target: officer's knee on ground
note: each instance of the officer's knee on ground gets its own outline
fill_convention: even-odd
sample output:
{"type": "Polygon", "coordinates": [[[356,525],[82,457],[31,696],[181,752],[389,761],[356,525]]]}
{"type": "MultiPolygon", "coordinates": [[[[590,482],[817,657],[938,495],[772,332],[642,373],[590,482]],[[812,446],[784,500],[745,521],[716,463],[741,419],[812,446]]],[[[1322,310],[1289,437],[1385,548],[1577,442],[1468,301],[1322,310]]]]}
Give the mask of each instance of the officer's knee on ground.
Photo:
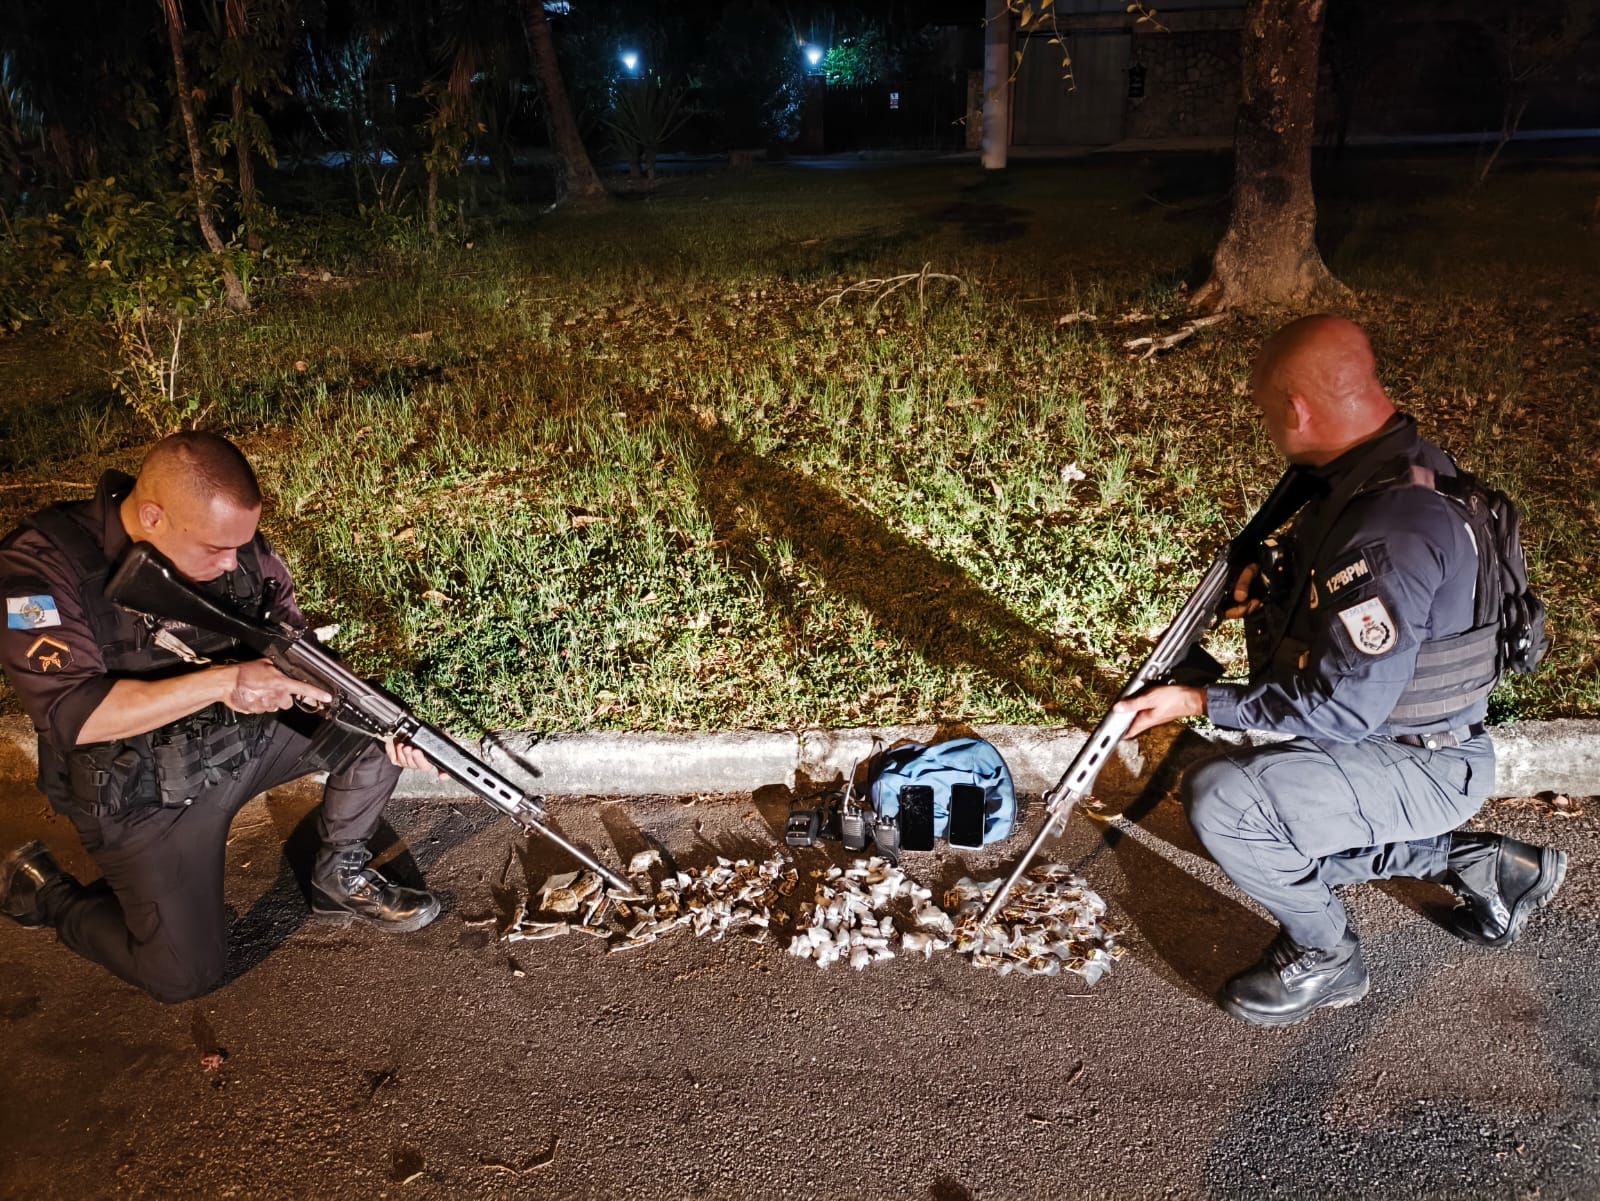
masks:
{"type": "Polygon", "coordinates": [[[183,970],[164,972],[141,981],[144,991],[155,1000],[163,1004],[176,1004],[196,999],[211,992],[222,984],[226,971],[225,956],[214,960],[209,958],[205,962],[186,965],[183,970]]]}
{"type": "Polygon", "coordinates": [[[164,1004],[174,1004],[194,999],[212,991],[222,983],[227,969],[228,942],[226,914],[218,911],[215,923],[192,914],[196,921],[171,927],[165,925],[138,948],[132,967],[133,980],[155,1000],[164,1004]]]}

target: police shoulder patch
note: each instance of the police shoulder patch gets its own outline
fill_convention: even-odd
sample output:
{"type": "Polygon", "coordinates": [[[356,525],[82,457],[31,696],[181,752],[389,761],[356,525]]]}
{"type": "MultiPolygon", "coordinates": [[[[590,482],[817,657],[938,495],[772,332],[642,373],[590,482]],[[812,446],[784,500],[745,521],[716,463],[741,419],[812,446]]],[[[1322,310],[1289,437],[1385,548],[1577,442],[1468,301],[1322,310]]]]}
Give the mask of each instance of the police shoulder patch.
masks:
{"type": "Polygon", "coordinates": [[[41,674],[64,671],[73,664],[72,652],[66,642],[46,635],[42,635],[31,644],[26,653],[27,664],[32,670],[41,674]]]}
{"type": "Polygon", "coordinates": [[[59,626],[61,622],[55,599],[49,595],[30,595],[26,596],[10,596],[6,597],[7,626],[11,629],[28,630],[59,626]]]}
{"type": "Polygon", "coordinates": [[[1356,648],[1367,655],[1376,656],[1387,653],[1395,647],[1399,635],[1395,621],[1380,597],[1375,596],[1338,612],[1338,616],[1356,648]]]}

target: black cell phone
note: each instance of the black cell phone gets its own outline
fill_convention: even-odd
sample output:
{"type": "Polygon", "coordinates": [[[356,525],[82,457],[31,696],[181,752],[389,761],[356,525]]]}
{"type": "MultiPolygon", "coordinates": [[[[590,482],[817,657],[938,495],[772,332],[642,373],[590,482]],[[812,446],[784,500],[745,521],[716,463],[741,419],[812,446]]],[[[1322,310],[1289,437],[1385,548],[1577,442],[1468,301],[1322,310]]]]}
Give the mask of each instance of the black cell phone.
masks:
{"type": "Polygon", "coordinates": [[[947,833],[948,842],[953,846],[973,848],[982,847],[986,810],[985,791],[979,786],[967,784],[956,784],[951,787],[949,818],[947,833]]]}
{"type": "Polygon", "coordinates": [[[908,785],[901,788],[899,794],[900,848],[905,851],[928,851],[933,849],[935,841],[934,828],[933,793],[931,786],[921,785],[908,785]]]}

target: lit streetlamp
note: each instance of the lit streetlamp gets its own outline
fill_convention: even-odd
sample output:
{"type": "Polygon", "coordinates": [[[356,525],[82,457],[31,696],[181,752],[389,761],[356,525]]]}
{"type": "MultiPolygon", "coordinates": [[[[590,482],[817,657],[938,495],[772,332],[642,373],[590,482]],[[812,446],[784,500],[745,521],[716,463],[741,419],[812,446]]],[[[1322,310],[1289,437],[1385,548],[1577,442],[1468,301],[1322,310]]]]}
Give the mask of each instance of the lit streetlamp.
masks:
{"type": "Polygon", "coordinates": [[[639,56],[637,52],[629,50],[621,51],[620,60],[625,70],[630,74],[636,73],[639,63],[639,56]]]}

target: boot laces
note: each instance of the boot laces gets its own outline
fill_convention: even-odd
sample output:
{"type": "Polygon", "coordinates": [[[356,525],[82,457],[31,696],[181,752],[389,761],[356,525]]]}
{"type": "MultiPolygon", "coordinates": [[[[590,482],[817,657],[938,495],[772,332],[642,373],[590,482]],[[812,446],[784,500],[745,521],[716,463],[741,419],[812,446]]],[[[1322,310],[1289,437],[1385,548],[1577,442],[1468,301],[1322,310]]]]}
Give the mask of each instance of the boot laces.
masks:
{"type": "Polygon", "coordinates": [[[1271,962],[1283,978],[1288,979],[1303,974],[1316,966],[1320,952],[1316,949],[1302,947],[1286,934],[1280,934],[1271,946],[1268,953],[1271,962]]]}

